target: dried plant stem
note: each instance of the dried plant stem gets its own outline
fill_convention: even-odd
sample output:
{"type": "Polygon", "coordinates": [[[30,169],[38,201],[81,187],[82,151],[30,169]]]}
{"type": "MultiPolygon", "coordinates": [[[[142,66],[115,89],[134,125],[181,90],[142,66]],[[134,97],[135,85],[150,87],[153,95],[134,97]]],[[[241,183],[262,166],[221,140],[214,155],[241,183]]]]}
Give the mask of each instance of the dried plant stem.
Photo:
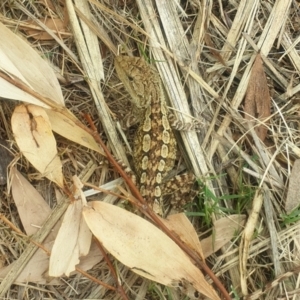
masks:
{"type": "Polygon", "coordinates": [[[118,279],[117,273],[116,273],[114,268],[104,249],[101,243],[95,238],[94,239],[96,242],[108,266],[112,273],[112,275],[114,278],[118,287],[117,291],[118,291],[123,299],[128,300],[128,299],[127,295],[126,295],[124,290],[118,279]]]}

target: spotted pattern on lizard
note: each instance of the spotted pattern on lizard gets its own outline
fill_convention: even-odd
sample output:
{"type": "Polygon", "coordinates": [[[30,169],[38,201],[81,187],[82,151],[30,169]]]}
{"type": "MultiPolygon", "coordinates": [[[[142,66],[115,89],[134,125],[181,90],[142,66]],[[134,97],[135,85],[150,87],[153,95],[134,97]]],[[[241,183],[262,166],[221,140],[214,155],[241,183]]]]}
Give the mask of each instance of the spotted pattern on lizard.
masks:
{"type": "Polygon", "coordinates": [[[138,115],[136,117],[140,122],[134,141],[134,147],[133,160],[136,172],[139,178],[140,191],[145,200],[152,205],[157,204],[160,208],[162,204],[162,181],[166,175],[174,166],[176,155],[176,141],[168,119],[168,113],[162,84],[157,70],[153,66],[146,64],[143,58],[123,56],[119,56],[115,58],[115,67],[118,75],[130,95],[135,111],[138,115]]]}

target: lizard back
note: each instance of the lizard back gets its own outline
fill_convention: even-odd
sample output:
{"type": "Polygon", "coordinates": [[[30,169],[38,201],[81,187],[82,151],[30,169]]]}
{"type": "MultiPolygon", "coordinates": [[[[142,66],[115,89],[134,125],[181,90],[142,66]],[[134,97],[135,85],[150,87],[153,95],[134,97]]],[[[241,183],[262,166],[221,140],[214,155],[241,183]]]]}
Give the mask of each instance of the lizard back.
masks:
{"type": "Polygon", "coordinates": [[[161,203],[161,186],[162,180],[173,167],[175,162],[176,154],[176,141],[168,119],[168,115],[163,87],[157,70],[153,67],[147,64],[142,58],[122,56],[118,56],[115,60],[115,64],[118,75],[127,90],[131,96],[131,100],[136,109],[138,109],[140,114],[140,124],[137,130],[134,141],[134,151],[133,158],[136,171],[139,177],[140,189],[142,196],[152,205],[154,202],[161,203]]]}

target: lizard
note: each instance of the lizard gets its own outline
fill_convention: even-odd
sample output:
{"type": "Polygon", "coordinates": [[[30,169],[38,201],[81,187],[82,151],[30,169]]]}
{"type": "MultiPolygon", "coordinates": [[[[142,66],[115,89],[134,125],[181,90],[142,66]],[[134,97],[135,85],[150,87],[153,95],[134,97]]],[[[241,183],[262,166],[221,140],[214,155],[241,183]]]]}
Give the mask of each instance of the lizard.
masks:
{"type": "MultiPolygon", "coordinates": [[[[169,121],[169,115],[161,79],[156,69],[152,66],[147,64],[143,58],[124,56],[117,56],[115,59],[115,65],[116,71],[120,79],[131,96],[131,101],[140,124],[135,135],[134,141],[133,162],[136,172],[139,178],[139,187],[141,194],[152,207],[156,207],[155,211],[163,216],[163,201],[162,197],[163,193],[162,187],[170,188],[174,187],[174,181],[181,181],[180,176],[175,176],[175,180],[169,184],[164,184],[163,180],[166,176],[174,167],[176,157],[177,145],[175,137],[169,121]]],[[[191,175],[185,175],[189,180],[193,180],[195,176],[191,175]]]]}

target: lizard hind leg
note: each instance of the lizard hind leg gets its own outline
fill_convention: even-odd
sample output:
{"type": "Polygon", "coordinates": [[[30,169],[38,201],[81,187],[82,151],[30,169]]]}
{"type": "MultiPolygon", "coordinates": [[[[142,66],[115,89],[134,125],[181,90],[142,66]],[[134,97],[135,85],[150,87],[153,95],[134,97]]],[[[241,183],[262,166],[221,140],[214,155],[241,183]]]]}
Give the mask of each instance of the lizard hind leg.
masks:
{"type": "Polygon", "coordinates": [[[192,201],[199,191],[196,189],[194,189],[195,181],[195,176],[191,173],[188,172],[183,174],[174,177],[168,181],[164,182],[161,187],[163,199],[164,215],[168,214],[172,208],[172,213],[178,212],[183,210],[181,209],[188,203],[192,201]]]}

